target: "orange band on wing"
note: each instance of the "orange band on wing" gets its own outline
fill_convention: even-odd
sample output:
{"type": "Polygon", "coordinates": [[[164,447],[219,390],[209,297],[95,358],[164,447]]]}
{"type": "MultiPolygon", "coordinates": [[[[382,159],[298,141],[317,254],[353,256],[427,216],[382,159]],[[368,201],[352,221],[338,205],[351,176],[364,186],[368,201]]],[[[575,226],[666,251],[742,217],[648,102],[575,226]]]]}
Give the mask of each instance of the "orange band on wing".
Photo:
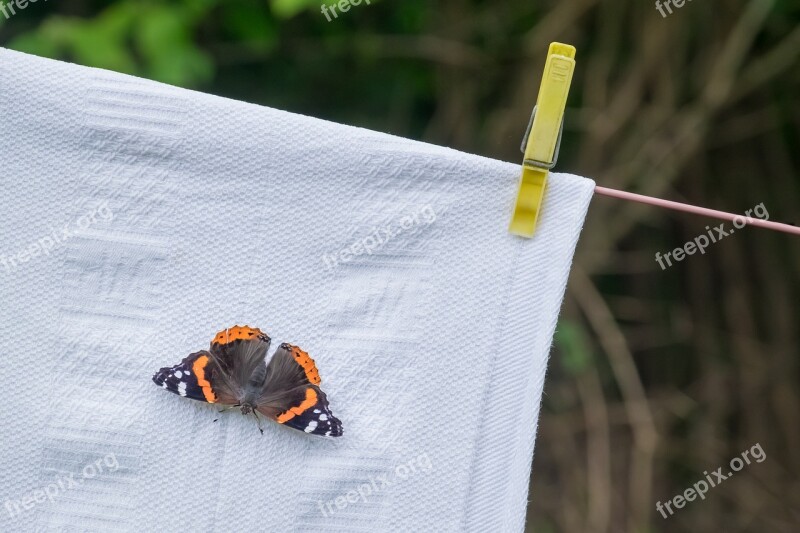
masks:
{"type": "Polygon", "coordinates": [[[293,356],[297,362],[303,369],[308,380],[315,385],[320,385],[321,380],[314,360],[308,356],[308,354],[296,346],[292,346],[291,348],[293,356]]]}
{"type": "Polygon", "coordinates": [[[209,359],[207,356],[202,356],[195,360],[192,366],[192,369],[196,376],[198,385],[202,388],[202,391],[207,402],[211,403],[215,403],[217,399],[213,391],[210,383],[205,376],[205,369],[208,363],[209,359]]]}
{"type": "Polygon", "coordinates": [[[211,342],[214,344],[224,345],[237,340],[248,340],[263,336],[265,334],[258,328],[252,328],[248,326],[237,326],[239,325],[219,331],[211,342]]]}
{"type": "Polygon", "coordinates": [[[277,422],[282,424],[301,414],[307,410],[315,406],[318,400],[317,394],[314,389],[309,387],[306,391],[306,396],[304,401],[299,406],[293,407],[277,416],[277,422]]]}

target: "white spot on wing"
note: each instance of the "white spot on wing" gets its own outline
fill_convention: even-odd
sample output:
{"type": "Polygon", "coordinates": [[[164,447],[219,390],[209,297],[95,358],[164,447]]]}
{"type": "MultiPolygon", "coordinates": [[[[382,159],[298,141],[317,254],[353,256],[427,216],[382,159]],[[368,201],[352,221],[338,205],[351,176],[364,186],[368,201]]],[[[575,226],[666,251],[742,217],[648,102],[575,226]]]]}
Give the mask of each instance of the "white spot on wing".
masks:
{"type": "Polygon", "coordinates": [[[328,416],[326,414],[322,414],[319,416],[319,420],[322,421],[326,421],[328,420],[328,416]]]}
{"type": "Polygon", "coordinates": [[[178,385],[178,392],[180,396],[185,397],[186,395],[186,390],[187,386],[186,382],[180,382],[178,385]]]}
{"type": "Polygon", "coordinates": [[[316,429],[317,425],[317,421],[315,420],[311,421],[305,429],[304,431],[307,433],[311,433],[312,432],[316,429]]]}
{"type": "Polygon", "coordinates": [[[176,378],[181,379],[183,376],[183,372],[179,370],[175,372],[174,375],[176,378]]]}

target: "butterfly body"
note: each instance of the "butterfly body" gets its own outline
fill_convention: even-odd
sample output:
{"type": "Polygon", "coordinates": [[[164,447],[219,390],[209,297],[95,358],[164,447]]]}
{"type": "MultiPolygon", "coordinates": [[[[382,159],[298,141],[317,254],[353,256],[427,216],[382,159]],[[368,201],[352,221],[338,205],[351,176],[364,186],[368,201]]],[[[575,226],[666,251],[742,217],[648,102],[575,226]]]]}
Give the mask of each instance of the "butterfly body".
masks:
{"type": "Polygon", "coordinates": [[[257,328],[235,326],[218,332],[212,341],[209,350],[192,353],[177,365],[160,369],[152,378],[156,384],[180,396],[209,403],[217,403],[240,408],[243,415],[253,413],[257,418],[259,413],[279,423],[314,435],[342,436],[342,423],[331,413],[325,393],[319,387],[321,381],[314,361],[299,347],[284,343],[276,349],[267,364],[266,358],[271,345],[270,337],[257,328]]]}

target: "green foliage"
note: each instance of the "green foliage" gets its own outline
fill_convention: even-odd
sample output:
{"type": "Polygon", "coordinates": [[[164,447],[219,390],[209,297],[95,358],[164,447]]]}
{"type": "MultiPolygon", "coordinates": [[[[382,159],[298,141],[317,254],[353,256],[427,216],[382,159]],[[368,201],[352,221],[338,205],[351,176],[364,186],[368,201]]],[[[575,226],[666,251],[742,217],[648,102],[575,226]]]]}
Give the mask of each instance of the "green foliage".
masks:
{"type": "Polygon", "coordinates": [[[268,52],[276,46],[278,41],[278,23],[263,6],[260,2],[254,1],[247,2],[233,2],[222,11],[222,24],[225,31],[226,37],[243,43],[255,51],[268,52]]]}
{"type": "Polygon", "coordinates": [[[289,18],[294,16],[310,7],[318,7],[322,4],[321,0],[270,0],[270,4],[276,16],[283,18],[289,18]]]}
{"type": "Polygon", "coordinates": [[[580,326],[573,322],[565,319],[559,322],[554,338],[554,341],[560,355],[559,361],[563,368],[570,374],[575,375],[584,371],[592,362],[591,352],[583,330],[580,326]]]}
{"type": "Polygon", "coordinates": [[[194,45],[190,29],[191,15],[184,11],[163,6],[152,6],[147,11],[146,16],[140,17],[139,22],[132,27],[132,34],[138,50],[144,59],[148,76],[170,83],[179,84],[191,83],[197,80],[208,80],[213,73],[211,60],[194,45]]]}
{"type": "MultiPolygon", "coordinates": [[[[328,38],[329,51],[336,51],[336,40],[349,38],[349,30],[344,20],[337,20],[337,24],[326,23],[318,11],[323,0],[212,0],[152,1],[124,0],[102,7],[106,2],[90,2],[100,9],[92,18],[78,17],[57,5],[52,11],[27,11],[26,15],[39,16],[40,22],[34,29],[15,35],[8,44],[10,48],[46,57],[71,60],[81,64],[132,74],[176,85],[190,87],[207,84],[216,76],[215,64],[220,62],[207,47],[239,52],[238,45],[246,48],[248,53],[263,57],[276,51],[280,38],[280,24],[304,14],[311,27],[319,25],[328,38]],[[212,37],[211,43],[200,36],[205,32],[212,37]]],[[[415,2],[408,2],[397,13],[397,30],[405,29],[419,21],[420,13],[426,12],[415,2]]],[[[369,54],[370,41],[368,36],[358,43],[365,54],[369,54]]],[[[325,0],[328,5],[337,1],[325,0]]]]}
{"type": "Polygon", "coordinates": [[[82,64],[141,76],[178,85],[190,86],[211,79],[214,72],[212,59],[195,43],[194,29],[213,4],[205,1],[189,0],[181,3],[138,2],[130,1],[113,3],[92,19],[87,19],[64,15],[54,15],[46,18],[36,30],[19,35],[11,41],[10,47],[18,50],[49,57],[69,59],[82,64]]]}

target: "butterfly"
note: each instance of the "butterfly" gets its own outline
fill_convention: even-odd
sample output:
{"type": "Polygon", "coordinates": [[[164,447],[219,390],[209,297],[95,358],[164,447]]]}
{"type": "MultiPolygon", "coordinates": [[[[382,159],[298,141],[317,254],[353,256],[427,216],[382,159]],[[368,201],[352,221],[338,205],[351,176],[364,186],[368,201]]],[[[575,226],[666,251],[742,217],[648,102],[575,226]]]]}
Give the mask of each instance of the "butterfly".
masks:
{"type": "Polygon", "coordinates": [[[155,384],[180,396],[208,403],[239,407],[243,415],[254,414],[263,433],[258,413],[278,423],[310,434],[334,437],[342,436],[342,423],[331,413],[326,395],[319,387],[321,380],[314,360],[299,347],[284,342],[277,348],[267,364],[265,360],[271,344],[271,338],[259,329],[239,325],[219,331],[211,341],[210,349],[190,354],[175,366],[162,368],[152,377],[155,384]]]}

